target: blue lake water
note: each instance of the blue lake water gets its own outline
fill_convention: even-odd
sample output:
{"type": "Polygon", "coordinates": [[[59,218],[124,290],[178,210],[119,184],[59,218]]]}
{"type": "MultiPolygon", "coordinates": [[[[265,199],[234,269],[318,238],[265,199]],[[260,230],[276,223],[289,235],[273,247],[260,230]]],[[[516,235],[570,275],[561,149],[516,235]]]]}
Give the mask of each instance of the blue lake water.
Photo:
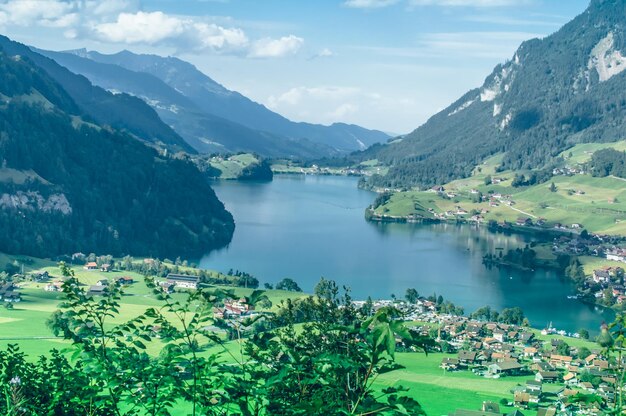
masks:
{"type": "Polygon", "coordinates": [[[233,239],[228,247],[208,254],[201,261],[201,267],[223,271],[238,269],[252,274],[262,282],[274,283],[287,276],[296,280],[305,291],[311,291],[322,276],[349,287],[354,298],[390,299],[392,293],[401,298],[407,288],[414,287],[423,295],[437,294],[465,308],[467,314],[486,304],[498,309],[515,306],[522,307],[534,327],[543,327],[550,322],[557,328],[572,331],[585,327],[595,332],[603,320],[609,320],[611,316],[566,296],[573,294],[572,287],[554,271],[542,270],[527,272],[484,267],[481,256],[497,247],[508,248],[522,247],[532,239],[527,236],[497,234],[475,226],[446,224],[430,225],[408,224],[377,224],[364,221],[364,209],[376,198],[374,193],[357,189],[357,178],[326,176],[278,176],[270,183],[253,183],[229,181],[215,182],[212,187],[235,218],[236,228],[233,239]]]}

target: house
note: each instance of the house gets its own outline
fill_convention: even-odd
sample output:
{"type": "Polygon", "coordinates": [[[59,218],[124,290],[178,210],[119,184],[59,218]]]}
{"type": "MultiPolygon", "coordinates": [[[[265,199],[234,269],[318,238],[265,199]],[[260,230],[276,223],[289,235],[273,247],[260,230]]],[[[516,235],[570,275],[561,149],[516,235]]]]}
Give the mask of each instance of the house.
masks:
{"type": "Polygon", "coordinates": [[[453,371],[458,369],[459,365],[459,361],[458,359],[446,357],[446,358],[442,359],[442,361],[440,365],[441,368],[447,371],[453,371]]]}
{"type": "Polygon", "coordinates": [[[518,391],[514,393],[514,405],[518,407],[525,408],[527,408],[530,402],[530,395],[528,392],[518,391]]]}
{"type": "Polygon", "coordinates": [[[533,380],[530,380],[526,381],[526,391],[531,392],[537,392],[541,393],[542,391],[542,383],[539,381],[533,380]]]}
{"type": "Polygon", "coordinates": [[[38,282],[40,282],[48,280],[50,277],[48,272],[46,271],[45,271],[41,273],[34,273],[32,276],[33,281],[38,282]]]}
{"type": "Polygon", "coordinates": [[[90,286],[88,291],[87,294],[89,296],[100,296],[105,295],[105,294],[107,290],[107,286],[103,285],[93,285],[91,286],[90,286]]]}
{"type": "Polygon", "coordinates": [[[103,264],[100,269],[103,272],[107,272],[111,271],[112,267],[110,264],[103,264]]]}
{"type": "Polygon", "coordinates": [[[160,282],[159,285],[164,293],[170,294],[175,292],[174,291],[176,285],[174,283],[164,282],[160,282]]]}
{"type": "Polygon", "coordinates": [[[178,274],[174,274],[170,273],[166,278],[168,283],[171,283],[180,288],[191,289],[197,289],[199,281],[199,278],[196,276],[184,275],[178,274]]]}
{"type": "Polygon", "coordinates": [[[433,186],[430,190],[434,192],[444,192],[445,190],[446,189],[442,186],[433,186]]]}
{"type": "Polygon", "coordinates": [[[13,291],[9,291],[11,292],[6,292],[0,296],[3,302],[16,303],[21,301],[21,295],[19,292],[13,291]]]}
{"type": "Polygon", "coordinates": [[[527,217],[520,217],[516,220],[516,224],[519,226],[530,226],[533,224],[531,219],[527,217]]]}
{"type": "Polygon", "coordinates": [[[551,355],[549,360],[550,364],[558,368],[565,368],[572,362],[573,358],[570,356],[566,356],[554,354],[552,355],[551,355]]]}
{"type": "Polygon", "coordinates": [[[519,335],[519,341],[525,345],[528,345],[535,341],[535,334],[531,332],[524,332],[519,335]]]}
{"type": "Polygon", "coordinates": [[[564,381],[566,385],[574,385],[578,383],[578,381],[576,376],[577,375],[571,372],[568,372],[563,378],[564,381]]]}
{"type": "Polygon", "coordinates": [[[597,283],[609,283],[610,281],[610,274],[608,270],[598,269],[600,270],[594,270],[593,273],[593,281],[597,283]]]}
{"type": "Polygon", "coordinates": [[[500,329],[498,329],[493,331],[493,338],[499,341],[499,342],[503,342],[505,341],[507,336],[506,332],[500,329]]]}
{"type": "Polygon", "coordinates": [[[460,364],[467,366],[475,363],[477,355],[477,352],[465,351],[459,351],[458,356],[458,360],[460,364]]]}
{"type": "Polygon", "coordinates": [[[101,278],[103,279],[99,279],[96,283],[96,285],[101,286],[108,286],[109,284],[109,282],[107,278],[101,278]]]}
{"type": "Polygon", "coordinates": [[[543,382],[552,383],[557,382],[559,378],[559,373],[555,371],[541,371],[536,374],[535,380],[539,382],[543,382]]]}
{"type": "Polygon", "coordinates": [[[504,362],[499,362],[488,365],[488,372],[494,375],[512,375],[520,373],[524,367],[523,365],[516,361],[502,361],[504,362]]]}
{"type": "Polygon", "coordinates": [[[84,269],[87,270],[97,270],[98,268],[98,266],[96,262],[89,262],[85,264],[84,269]]]}
{"type": "Polygon", "coordinates": [[[117,277],[116,282],[120,285],[129,285],[134,283],[134,279],[132,277],[124,276],[123,276],[118,278],[117,277]]]}
{"type": "Polygon", "coordinates": [[[56,282],[48,283],[44,288],[44,290],[50,292],[57,292],[62,291],[63,283],[63,281],[54,281],[56,282]]]}

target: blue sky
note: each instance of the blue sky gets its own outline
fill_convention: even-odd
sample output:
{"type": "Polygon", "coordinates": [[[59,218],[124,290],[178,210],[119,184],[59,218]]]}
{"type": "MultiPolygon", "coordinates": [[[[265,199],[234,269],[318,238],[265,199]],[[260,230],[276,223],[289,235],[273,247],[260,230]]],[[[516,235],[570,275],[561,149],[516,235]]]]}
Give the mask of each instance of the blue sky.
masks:
{"type": "Polygon", "coordinates": [[[135,52],[177,56],[191,62],[218,82],[245,95],[294,120],[327,124],[342,121],[396,133],[408,133],[471,88],[479,86],[495,65],[511,58],[522,40],[549,35],[586,8],[587,0],[214,0],[0,0],[0,31],[13,39],[42,48],[61,50],[85,47],[107,53],[128,49],[135,52]]]}

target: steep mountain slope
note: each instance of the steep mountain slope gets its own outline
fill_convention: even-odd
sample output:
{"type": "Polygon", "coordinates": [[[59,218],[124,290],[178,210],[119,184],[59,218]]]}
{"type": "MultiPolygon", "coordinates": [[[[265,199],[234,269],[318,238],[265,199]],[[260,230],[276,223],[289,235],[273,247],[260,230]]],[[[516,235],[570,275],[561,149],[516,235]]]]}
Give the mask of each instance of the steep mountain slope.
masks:
{"type": "Polygon", "coordinates": [[[270,157],[291,157],[314,158],[335,154],[334,150],[328,146],[313,143],[305,139],[292,139],[274,134],[251,129],[242,125],[208,113],[201,109],[191,100],[152,74],[133,71],[114,64],[102,63],[73,54],[33,49],[54,60],[71,71],[87,77],[93,84],[113,92],[124,92],[140,98],[153,107],[162,119],[184,138],[193,148],[202,153],[223,152],[253,152],[270,157]]]}
{"type": "Polygon", "coordinates": [[[198,170],[189,162],[160,156],[158,152],[127,134],[89,122],[71,96],[41,68],[24,55],[12,55],[0,49],[0,228],[4,232],[0,242],[0,252],[48,256],[78,252],[167,256],[181,255],[195,256],[229,243],[234,229],[233,220],[198,170]]]}
{"type": "Polygon", "coordinates": [[[236,92],[228,90],[201,72],[191,64],[173,57],[165,58],[153,55],[139,55],[126,51],[111,55],[107,55],[80,50],[70,52],[102,63],[115,64],[134,71],[149,73],[157,77],[187,97],[205,112],[240,124],[252,129],[264,131],[294,139],[305,138],[314,142],[329,146],[342,152],[359,150],[375,143],[386,141],[390,136],[382,132],[363,128],[358,126],[339,123],[328,126],[305,123],[295,123],[236,92]]]}
{"type": "Polygon", "coordinates": [[[614,141],[624,138],[626,123],[626,42],[626,3],[622,0],[593,0],[586,11],[554,34],[543,39],[534,39],[523,43],[509,62],[497,66],[482,87],[471,91],[401,140],[389,145],[372,147],[358,158],[376,158],[394,166],[385,177],[374,177],[371,184],[392,187],[416,185],[426,187],[468,175],[475,166],[494,153],[505,152],[502,168],[523,169],[548,167],[560,152],[580,142],[597,141],[614,141]]]}
{"type": "Polygon", "coordinates": [[[142,140],[167,147],[174,151],[183,150],[189,152],[196,152],[182,138],[160,119],[154,110],[140,99],[126,94],[112,94],[98,87],[93,86],[85,77],[72,73],[52,60],[33,51],[24,45],[13,41],[6,37],[0,36],[0,47],[9,55],[27,57],[38,66],[46,71],[48,75],[64,88],[83,113],[100,124],[109,125],[116,129],[124,130],[142,140]]]}

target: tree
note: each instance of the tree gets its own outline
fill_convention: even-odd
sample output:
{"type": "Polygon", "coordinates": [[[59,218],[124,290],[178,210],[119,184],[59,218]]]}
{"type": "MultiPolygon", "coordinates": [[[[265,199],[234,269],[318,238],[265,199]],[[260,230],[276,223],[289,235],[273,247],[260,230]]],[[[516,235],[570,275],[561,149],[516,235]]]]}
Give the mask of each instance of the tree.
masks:
{"type": "Polygon", "coordinates": [[[484,184],[487,185],[491,185],[492,183],[492,179],[491,175],[487,175],[484,179],[484,184]]]}
{"type": "Polygon", "coordinates": [[[584,359],[591,355],[591,351],[586,347],[581,347],[579,348],[578,349],[578,354],[577,354],[579,359],[584,359]]]}
{"type": "Polygon", "coordinates": [[[588,340],[590,336],[588,329],[582,328],[577,331],[579,335],[582,339],[588,340]]]}
{"type": "Polygon", "coordinates": [[[302,290],[299,286],[293,279],[289,278],[285,278],[276,284],[276,289],[278,290],[282,290],[296,292],[302,292],[302,290]]]}
{"type": "Polygon", "coordinates": [[[478,320],[487,321],[493,320],[492,319],[492,311],[491,307],[487,305],[482,307],[478,309],[470,315],[470,318],[478,320]]]}
{"type": "Polygon", "coordinates": [[[557,192],[557,188],[554,182],[552,182],[549,189],[550,189],[550,192],[557,192]]]}
{"type": "Polygon", "coordinates": [[[502,310],[499,317],[499,321],[505,323],[515,325],[522,325],[524,318],[524,314],[521,308],[517,307],[511,308],[506,308],[502,310]]]}
{"type": "Polygon", "coordinates": [[[322,299],[330,301],[332,299],[337,297],[339,290],[337,284],[331,280],[326,280],[323,276],[315,286],[314,291],[315,295],[322,299]]]}
{"type": "Polygon", "coordinates": [[[268,290],[271,290],[275,287],[270,283],[266,282],[265,284],[264,282],[264,288],[268,290]]]}
{"type": "Polygon", "coordinates": [[[409,304],[415,304],[419,298],[419,295],[416,289],[412,288],[408,288],[405,294],[405,298],[409,304]]]}

